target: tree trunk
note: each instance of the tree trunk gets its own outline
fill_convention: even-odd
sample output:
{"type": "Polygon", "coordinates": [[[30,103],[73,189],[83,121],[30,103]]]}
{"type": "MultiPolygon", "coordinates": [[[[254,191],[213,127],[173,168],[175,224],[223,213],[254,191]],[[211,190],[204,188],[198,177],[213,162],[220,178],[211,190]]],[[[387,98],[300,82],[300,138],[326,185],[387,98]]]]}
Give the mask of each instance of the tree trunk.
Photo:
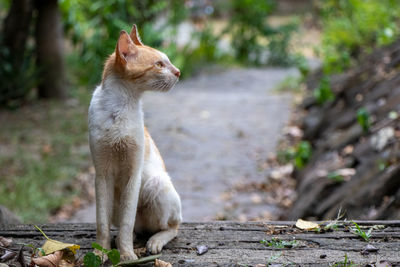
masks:
{"type": "Polygon", "coordinates": [[[25,52],[26,42],[29,35],[30,23],[31,23],[33,7],[32,0],[13,0],[8,14],[4,21],[3,38],[3,44],[8,50],[9,60],[12,65],[13,69],[18,70],[22,66],[23,59],[25,52]]]}
{"type": "Polygon", "coordinates": [[[40,98],[53,98],[64,99],[67,95],[67,89],[65,77],[65,70],[63,54],[63,34],[59,9],[57,0],[35,0],[35,6],[38,12],[36,27],[36,38],[37,60],[37,65],[39,69],[39,80],[38,93],[40,98]]]}
{"type": "Polygon", "coordinates": [[[3,20],[3,28],[0,34],[0,60],[1,64],[0,69],[0,78],[2,81],[0,88],[0,107],[17,107],[34,85],[32,82],[31,74],[29,71],[31,63],[26,47],[27,40],[30,32],[30,26],[32,18],[33,8],[33,4],[32,0],[13,0],[6,18],[3,20]]]}

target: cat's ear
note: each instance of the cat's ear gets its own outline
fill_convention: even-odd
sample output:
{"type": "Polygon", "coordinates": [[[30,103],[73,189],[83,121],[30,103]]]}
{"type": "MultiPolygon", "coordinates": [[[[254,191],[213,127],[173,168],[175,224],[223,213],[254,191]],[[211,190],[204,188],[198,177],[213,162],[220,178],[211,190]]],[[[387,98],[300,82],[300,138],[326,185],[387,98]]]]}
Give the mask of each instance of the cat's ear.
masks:
{"type": "Polygon", "coordinates": [[[138,53],[138,49],[131,39],[127,32],[125,31],[121,31],[120,34],[119,38],[117,42],[116,49],[115,54],[116,52],[116,58],[118,62],[123,64],[124,66],[127,62],[127,58],[130,56],[134,56],[138,53]]]}
{"type": "Polygon", "coordinates": [[[141,41],[137,28],[136,24],[133,24],[130,34],[130,36],[132,40],[136,45],[140,45],[143,46],[143,43],[141,41]]]}

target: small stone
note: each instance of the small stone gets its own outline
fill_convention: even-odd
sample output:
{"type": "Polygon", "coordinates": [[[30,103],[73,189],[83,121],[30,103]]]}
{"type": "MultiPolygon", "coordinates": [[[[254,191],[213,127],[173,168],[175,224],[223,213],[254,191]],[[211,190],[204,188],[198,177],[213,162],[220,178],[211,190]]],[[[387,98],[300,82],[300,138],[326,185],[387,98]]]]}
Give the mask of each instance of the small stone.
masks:
{"type": "Polygon", "coordinates": [[[325,254],[321,254],[320,257],[322,259],[324,259],[328,256],[325,254]]]}
{"type": "Polygon", "coordinates": [[[208,251],[208,247],[204,245],[201,245],[196,247],[197,251],[198,256],[199,255],[202,255],[206,253],[208,251]]]}
{"type": "Polygon", "coordinates": [[[365,251],[372,252],[377,252],[379,249],[370,244],[366,244],[368,245],[364,248],[365,251]]]}

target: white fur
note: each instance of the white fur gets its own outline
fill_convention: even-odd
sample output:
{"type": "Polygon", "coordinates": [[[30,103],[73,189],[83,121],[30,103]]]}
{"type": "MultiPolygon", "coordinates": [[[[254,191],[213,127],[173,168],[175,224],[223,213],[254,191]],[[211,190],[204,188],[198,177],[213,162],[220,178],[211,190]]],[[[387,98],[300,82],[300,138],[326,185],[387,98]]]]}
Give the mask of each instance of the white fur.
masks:
{"type": "Polygon", "coordinates": [[[142,93],[148,85],[133,85],[111,75],[105,79],[101,85],[97,87],[93,95],[89,109],[89,137],[92,156],[96,172],[96,194],[97,242],[105,248],[110,248],[110,228],[111,222],[120,228],[117,238],[117,246],[121,253],[122,259],[133,259],[137,258],[133,251],[133,232],[147,232],[156,233],[148,240],[147,247],[151,253],[159,253],[164,245],[177,235],[177,229],[181,221],[181,204],[180,199],[167,173],[164,169],[162,160],[153,141],[148,142],[148,154],[146,160],[144,156],[146,144],[144,134],[144,126],[141,99],[142,93]],[[113,147],[118,148],[116,153],[113,147]]]}

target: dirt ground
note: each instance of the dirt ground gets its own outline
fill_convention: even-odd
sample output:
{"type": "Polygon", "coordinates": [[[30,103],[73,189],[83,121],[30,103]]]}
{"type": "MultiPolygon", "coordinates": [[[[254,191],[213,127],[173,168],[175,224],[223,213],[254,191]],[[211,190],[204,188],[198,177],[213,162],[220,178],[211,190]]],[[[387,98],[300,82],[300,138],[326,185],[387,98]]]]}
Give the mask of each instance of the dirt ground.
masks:
{"type": "MultiPolygon", "coordinates": [[[[296,71],[292,69],[268,68],[264,69],[233,69],[228,71],[204,74],[192,79],[181,82],[169,93],[147,93],[144,98],[145,122],[165,161],[167,169],[182,200],[183,216],[184,221],[204,221],[216,219],[233,219],[246,220],[254,218],[267,217],[276,212],[277,207],[266,203],[267,193],[238,193],[231,189],[250,182],[264,182],[269,171],[265,166],[266,159],[274,150],[281,135],[281,130],[289,119],[291,103],[291,95],[282,93],[278,93],[274,90],[282,80],[290,75],[297,75],[296,71]]],[[[95,222],[95,203],[90,206],[77,212],[70,222],[95,222]]]]}

